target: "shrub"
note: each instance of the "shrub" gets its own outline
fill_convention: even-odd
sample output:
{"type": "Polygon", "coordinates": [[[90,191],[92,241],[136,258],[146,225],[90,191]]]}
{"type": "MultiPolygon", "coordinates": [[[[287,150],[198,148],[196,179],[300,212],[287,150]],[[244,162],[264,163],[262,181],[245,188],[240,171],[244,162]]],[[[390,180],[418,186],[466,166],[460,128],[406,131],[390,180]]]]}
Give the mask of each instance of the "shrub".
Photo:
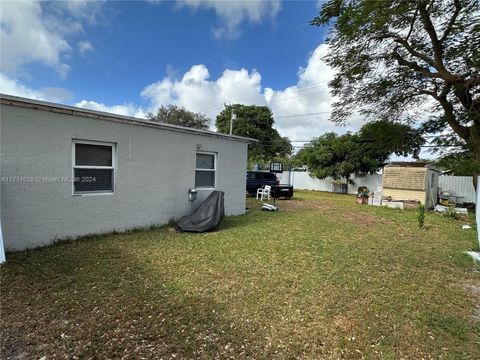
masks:
{"type": "Polygon", "coordinates": [[[421,204],[420,203],[417,207],[417,217],[419,229],[420,228],[424,227],[425,215],[426,208],[425,210],[425,205],[421,204]]]}
{"type": "Polygon", "coordinates": [[[460,215],[456,212],[454,207],[452,206],[447,206],[447,208],[444,214],[444,216],[450,218],[454,220],[458,220],[460,217],[460,215]]]}

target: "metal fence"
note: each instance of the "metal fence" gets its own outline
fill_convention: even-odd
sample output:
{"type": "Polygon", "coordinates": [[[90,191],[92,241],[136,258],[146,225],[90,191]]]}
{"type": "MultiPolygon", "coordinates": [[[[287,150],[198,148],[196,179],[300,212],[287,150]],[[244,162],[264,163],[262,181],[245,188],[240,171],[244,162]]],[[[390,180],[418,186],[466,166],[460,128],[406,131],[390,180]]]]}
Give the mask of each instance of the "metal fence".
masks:
{"type": "Polygon", "coordinates": [[[461,200],[463,202],[467,202],[476,203],[476,195],[473,183],[472,177],[464,176],[447,176],[443,175],[439,177],[439,188],[443,191],[450,190],[454,191],[456,195],[464,196],[461,200]]]}
{"type": "MultiPolygon", "coordinates": [[[[281,183],[291,184],[297,189],[315,190],[331,192],[333,179],[329,178],[321,180],[311,177],[308,172],[298,171],[287,172],[278,175],[281,183]]],[[[472,177],[452,176],[445,176],[443,175],[439,177],[439,188],[443,191],[449,190],[453,191],[457,194],[464,197],[460,200],[463,202],[469,202],[476,203],[476,194],[473,186],[472,177]]],[[[365,186],[372,191],[382,186],[382,174],[373,174],[360,178],[353,178],[354,185],[348,185],[348,194],[356,194],[358,186],[365,186]]]]}

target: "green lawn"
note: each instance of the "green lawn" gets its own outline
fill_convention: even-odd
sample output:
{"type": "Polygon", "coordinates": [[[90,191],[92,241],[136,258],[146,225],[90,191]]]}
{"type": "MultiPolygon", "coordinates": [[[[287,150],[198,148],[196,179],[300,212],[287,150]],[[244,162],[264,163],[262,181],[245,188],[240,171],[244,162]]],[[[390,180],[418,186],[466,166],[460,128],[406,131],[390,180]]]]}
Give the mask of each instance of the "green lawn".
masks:
{"type": "Polygon", "coordinates": [[[294,200],[278,202],[282,211],[275,213],[260,211],[257,201],[248,200],[252,210],[244,216],[227,218],[219,231],[203,234],[180,234],[168,228],[94,237],[27,252],[8,254],[8,261],[1,269],[1,334],[3,356],[22,359],[47,358],[235,358],[279,359],[294,358],[319,359],[357,358],[376,359],[480,359],[480,270],[463,251],[475,248],[475,230],[460,230],[462,223],[436,214],[427,214],[425,228],[419,230],[416,223],[416,212],[357,205],[352,196],[298,191],[294,200]]]}

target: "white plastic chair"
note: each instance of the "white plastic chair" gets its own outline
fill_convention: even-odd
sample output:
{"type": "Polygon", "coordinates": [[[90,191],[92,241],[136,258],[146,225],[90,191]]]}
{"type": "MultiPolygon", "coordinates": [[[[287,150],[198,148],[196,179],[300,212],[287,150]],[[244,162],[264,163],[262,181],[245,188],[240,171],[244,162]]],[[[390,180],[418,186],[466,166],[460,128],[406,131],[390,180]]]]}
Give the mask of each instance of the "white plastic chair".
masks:
{"type": "Polygon", "coordinates": [[[269,200],[271,196],[271,186],[269,185],[265,185],[264,187],[257,189],[256,199],[258,199],[260,195],[261,202],[264,198],[268,198],[266,199],[269,200]]]}

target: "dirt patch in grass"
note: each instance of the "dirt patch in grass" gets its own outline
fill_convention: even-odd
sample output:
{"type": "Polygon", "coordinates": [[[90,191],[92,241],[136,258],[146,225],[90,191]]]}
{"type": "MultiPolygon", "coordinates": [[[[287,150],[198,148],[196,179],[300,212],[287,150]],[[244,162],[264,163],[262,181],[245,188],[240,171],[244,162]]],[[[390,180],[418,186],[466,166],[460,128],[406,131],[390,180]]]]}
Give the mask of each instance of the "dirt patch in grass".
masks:
{"type": "Polygon", "coordinates": [[[295,199],[277,201],[276,203],[281,210],[294,211],[304,210],[308,209],[325,210],[330,210],[335,207],[334,202],[329,200],[319,200],[301,199],[297,199],[293,198],[295,199]]]}
{"type": "Polygon", "coordinates": [[[465,289],[470,293],[476,297],[480,299],[480,283],[477,283],[469,282],[464,284],[465,289]]]}
{"type": "Polygon", "coordinates": [[[339,206],[335,201],[327,199],[316,199],[295,198],[288,200],[277,200],[276,204],[281,210],[288,211],[294,211],[315,210],[322,214],[335,214],[336,218],[338,215],[344,221],[358,225],[368,227],[372,227],[379,224],[389,224],[394,223],[390,220],[379,217],[358,209],[352,209],[339,206]]]}
{"type": "Polygon", "coordinates": [[[394,223],[387,219],[378,217],[374,215],[365,212],[359,211],[343,211],[340,215],[343,220],[360,225],[366,226],[367,227],[371,227],[380,224],[389,224],[394,223]]]}
{"type": "Polygon", "coordinates": [[[472,317],[475,322],[480,323],[480,283],[479,281],[475,282],[470,280],[471,281],[463,282],[463,287],[469,297],[473,297],[474,300],[475,298],[475,308],[473,309],[473,313],[472,317]]]}

